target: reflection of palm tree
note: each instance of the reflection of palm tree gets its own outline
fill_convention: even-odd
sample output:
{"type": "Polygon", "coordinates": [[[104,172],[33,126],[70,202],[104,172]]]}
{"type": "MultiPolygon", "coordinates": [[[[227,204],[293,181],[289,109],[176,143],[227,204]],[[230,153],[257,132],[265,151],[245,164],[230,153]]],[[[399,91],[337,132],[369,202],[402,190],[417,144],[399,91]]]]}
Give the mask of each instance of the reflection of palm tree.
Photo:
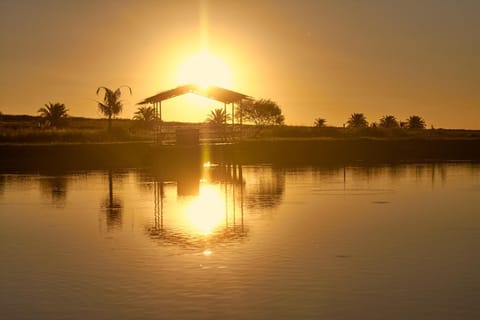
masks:
{"type": "Polygon", "coordinates": [[[108,175],[108,179],[109,191],[108,196],[105,200],[102,206],[105,210],[106,214],[106,220],[108,228],[116,228],[122,224],[122,205],[121,200],[114,196],[113,187],[113,179],[112,172],[113,171],[109,170],[108,175]]]}
{"type": "Polygon", "coordinates": [[[118,88],[114,91],[108,88],[102,86],[97,89],[96,93],[98,94],[103,88],[104,92],[103,102],[97,101],[99,110],[103,115],[107,117],[108,121],[108,131],[111,132],[111,122],[112,118],[119,114],[123,108],[123,104],[120,99],[121,95],[121,88],[125,87],[129,89],[131,95],[133,90],[128,86],[122,86],[118,88]]]}
{"type": "Polygon", "coordinates": [[[66,198],[68,181],[65,175],[58,175],[60,176],[46,177],[40,180],[40,188],[43,193],[50,196],[52,203],[57,206],[64,206],[66,198]]]}
{"type": "Polygon", "coordinates": [[[350,117],[347,122],[349,128],[363,128],[368,127],[368,123],[364,114],[362,113],[353,113],[350,117]]]}
{"type": "Polygon", "coordinates": [[[62,126],[65,122],[65,121],[68,116],[68,110],[64,104],[60,103],[52,103],[50,102],[43,107],[38,110],[38,112],[47,126],[49,127],[56,128],[62,126]]]}

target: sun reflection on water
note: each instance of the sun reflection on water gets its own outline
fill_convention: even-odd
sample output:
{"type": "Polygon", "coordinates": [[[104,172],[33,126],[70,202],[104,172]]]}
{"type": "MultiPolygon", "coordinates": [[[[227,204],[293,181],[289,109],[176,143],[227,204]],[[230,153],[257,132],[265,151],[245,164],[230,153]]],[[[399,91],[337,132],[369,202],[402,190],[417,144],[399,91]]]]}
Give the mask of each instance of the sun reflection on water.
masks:
{"type": "Polygon", "coordinates": [[[199,194],[185,209],[184,214],[190,233],[203,235],[206,236],[211,234],[214,230],[225,222],[225,202],[219,189],[212,185],[202,185],[199,190],[199,194]]]}
{"type": "Polygon", "coordinates": [[[217,244],[233,243],[246,237],[248,233],[248,227],[245,223],[244,210],[244,180],[241,167],[233,166],[220,166],[213,164],[209,164],[203,167],[201,176],[192,178],[189,183],[184,179],[178,179],[176,184],[163,181],[154,182],[156,188],[154,194],[155,203],[154,208],[154,218],[153,225],[148,225],[147,230],[150,238],[160,240],[165,244],[174,244],[179,246],[207,250],[202,254],[209,256],[217,244]],[[184,192],[186,188],[184,183],[196,185],[195,192],[184,192]]]}

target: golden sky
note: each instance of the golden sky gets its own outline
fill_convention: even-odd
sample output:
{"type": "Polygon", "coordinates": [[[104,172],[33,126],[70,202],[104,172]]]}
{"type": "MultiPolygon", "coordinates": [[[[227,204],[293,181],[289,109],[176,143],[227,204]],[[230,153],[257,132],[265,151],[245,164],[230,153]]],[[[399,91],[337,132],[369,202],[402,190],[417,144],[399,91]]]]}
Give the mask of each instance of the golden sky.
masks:
{"type": "MultiPolygon", "coordinates": [[[[234,90],[259,98],[272,98],[282,107],[287,124],[312,125],[315,117],[327,118],[327,124],[341,126],[352,112],[363,112],[369,121],[377,121],[382,115],[391,114],[402,120],[413,114],[423,116],[428,124],[436,127],[480,129],[480,0],[405,0],[269,1],[263,0],[249,1],[217,0],[205,1],[82,0],[0,0],[0,111],[9,114],[33,114],[47,102],[64,102],[72,115],[98,117],[95,92],[100,85],[115,88],[121,85],[130,85],[134,96],[124,95],[125,107],[122,117],[131,117],[136,108],[135,103],[158,92],[175,87],[188,79],[190,70],[198,74],[191,79],[197,79],[199,74],[208,73],[208,79],[234,90]],[[207,73],[207,64],[197,66],[204,50],[217,69],[207,73]]],[[[203,121],[209,110],[221,105],[213,101],[198,100],[187,96],[165,102],[164,115],[167,120],[188,121],[203,121]]]]}

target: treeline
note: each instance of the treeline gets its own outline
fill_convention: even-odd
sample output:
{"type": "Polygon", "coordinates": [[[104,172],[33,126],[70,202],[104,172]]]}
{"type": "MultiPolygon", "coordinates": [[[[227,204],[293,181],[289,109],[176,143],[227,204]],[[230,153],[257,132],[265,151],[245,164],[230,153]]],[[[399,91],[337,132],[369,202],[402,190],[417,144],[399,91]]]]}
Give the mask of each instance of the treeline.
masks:
{"type": "MultiPolygon", "coordinates": [[[[279,105],[274,101],[270,99],[246,99],[237,104],[234,115],[228,114],[226,109],[219,108],[212,110],[205,120],[208,123],[216,130],[220,131],[234,117],[237,123],[248,123],[253,124],[258,127],[262,127],[284,125],[285,118],[279,105]]],[[[394,115],[385,115],[377,122],[369,123],[363,113],[353,113],[347,120],[343,126],[350,128],[365,128],[370,127],[374,128],[378,127],[390,129],[399,128],[404,128],[420,130],[426,128],[426,124],[423,118],[414,114],[404,121],[398,121],[394,115]]],[[[114,90],[103,86],[96,89],[96,94],[98,95],[103,92],[102,101],[96,101],[98,109],[107,120],[107,126],[109,134],[112,129],[112,120],[116,118],[123,110],[123,104],[121,97],[123,88],[127,89],[131,95],[133,90],[128,86],[122,86],[114,90]]],[[[65,104],[59,102],[53,103],[50,102],[37,110],[41,119],[39,126],[42,128],[48,128],[52,129],[68,127],[69,111],[65,104]]],[[[158,114],[153,106],[139,106],[134,114],[133,119],[137,121],[140,127],[151,129],[154,123],[158,118],[158,114]]],[[[314,121],[314,127],[321,128],[328,126],[325,118],[318,117],[314,121]]]]}
{"type": "MultiPolygon", "coordinates": [[[[379,128],[392,129],[399,128],[406,129],[421,130],[426,128],[426,124],[425,120],[421,117],[417,115],[413,115],[409,117],[404,121],[398,121],[394,115],[386,115],[380,118],[378,122],[368,123],[366,116],[362,113],[353,113],[347,120],[343,126],[349,128],[365,128],[369,127],[374,128],[381,127],[379,128]]],[[[314,122],[314,126],[318,128],[326,127],[326,119],[322,118],[316,118],[314,122]]]]}
{"type": "MultiPolygon", "coordinates": [[[[404,120],[399,120],[393,115],[386,115],[375,121],[369,122],[363,113],[352,113],[340,127],[330,126],[325,118],[319,117],[314,120],[312,126],[285,126],[285,118],[279,105],[271,99],[248,99],[235,106],[234,114],[229,114],[225,108],[212,109],[203,123],[192,124],[172,123],[163,123],[163,129],[174,133],[176,128],[188,126],[198,128],[202,139],[232,139],[236,137],[249,138],[302,138],[316,137],[335,138],[358,137],[415,137],[438,138],[480,138],[479,131],[434,129],[426,130],[426,122],[421,116],[413,115],[404,120]],[[242,129],[231,124],[243,124],[242,129]]],[[[125,85],[114,90],[104,87],[99,87],[96,92],[101,98],[96,104],[104,119],[89,119],[70,116],[66,105],[59,102],[46,104],[38,110],[38,116],[13,116],[0,114],[0,142],[90,142],[113,141],[152,141],[155,127],[159,122],[158,114],[153,106],[143,105],[138,107],[132,119],[121,119],[117,118],[123,109],[122,92],[126,89],[131,95],[132,89],[125,85]],[[115,120],[115,126],[111,125],[115,120]]]]}
{"type": "MultiPolygon", "coordinates": [[[[39,116],[13,115],[3,115],[0,119],[0,142],[44,143],[57,142],[94,142],[117,141],[153,141],[155,131],[139,126],[138,120],[128,119],[115,119],[110,133],[107,132],[108,120],[76,117],[68,117],[68,127],[54,129],[38,127],[42,120],[39,116]]],[[[377,138],[418,138],[447,139],[480,138],[480,131],[470,130],[437,129],[419,130],[412,130],[405,128],[388,128],[367,126],[362,128],[325,126],[321,127],[312,126],[272,125],[260,126],[253,124],[243,124],[240,134],[240,126],[235,126],[235,137],[241,137],[245,139],[306,138],[344,139],[368,137],[377,138]]],[[[193,123],[165,122],[162,126],[172,140],[176,129],[185,128],[192,128],[199,129],[201,140],[218,139],[230,138],[233,129],[231,125],[214,127],[211,123],[193,123]]]]}

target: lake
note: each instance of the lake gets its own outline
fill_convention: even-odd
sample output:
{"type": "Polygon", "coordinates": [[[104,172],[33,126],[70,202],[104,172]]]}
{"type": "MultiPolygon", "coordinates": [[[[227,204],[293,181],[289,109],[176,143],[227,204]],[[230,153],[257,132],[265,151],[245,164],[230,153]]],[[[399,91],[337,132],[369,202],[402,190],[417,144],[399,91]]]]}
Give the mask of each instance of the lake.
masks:
{"type": "Polygon", "coordinates": [[[270,165],[230,166],[207,163],[202,167],[184,168],[166,172],[159,168],[62,172],[21,172],[0,174],[0,297],[1,317],[5,319],[417,319],[479,319],[480,313],[480,163],[463,162],[315,167],[279,167],[270,165]]]}

